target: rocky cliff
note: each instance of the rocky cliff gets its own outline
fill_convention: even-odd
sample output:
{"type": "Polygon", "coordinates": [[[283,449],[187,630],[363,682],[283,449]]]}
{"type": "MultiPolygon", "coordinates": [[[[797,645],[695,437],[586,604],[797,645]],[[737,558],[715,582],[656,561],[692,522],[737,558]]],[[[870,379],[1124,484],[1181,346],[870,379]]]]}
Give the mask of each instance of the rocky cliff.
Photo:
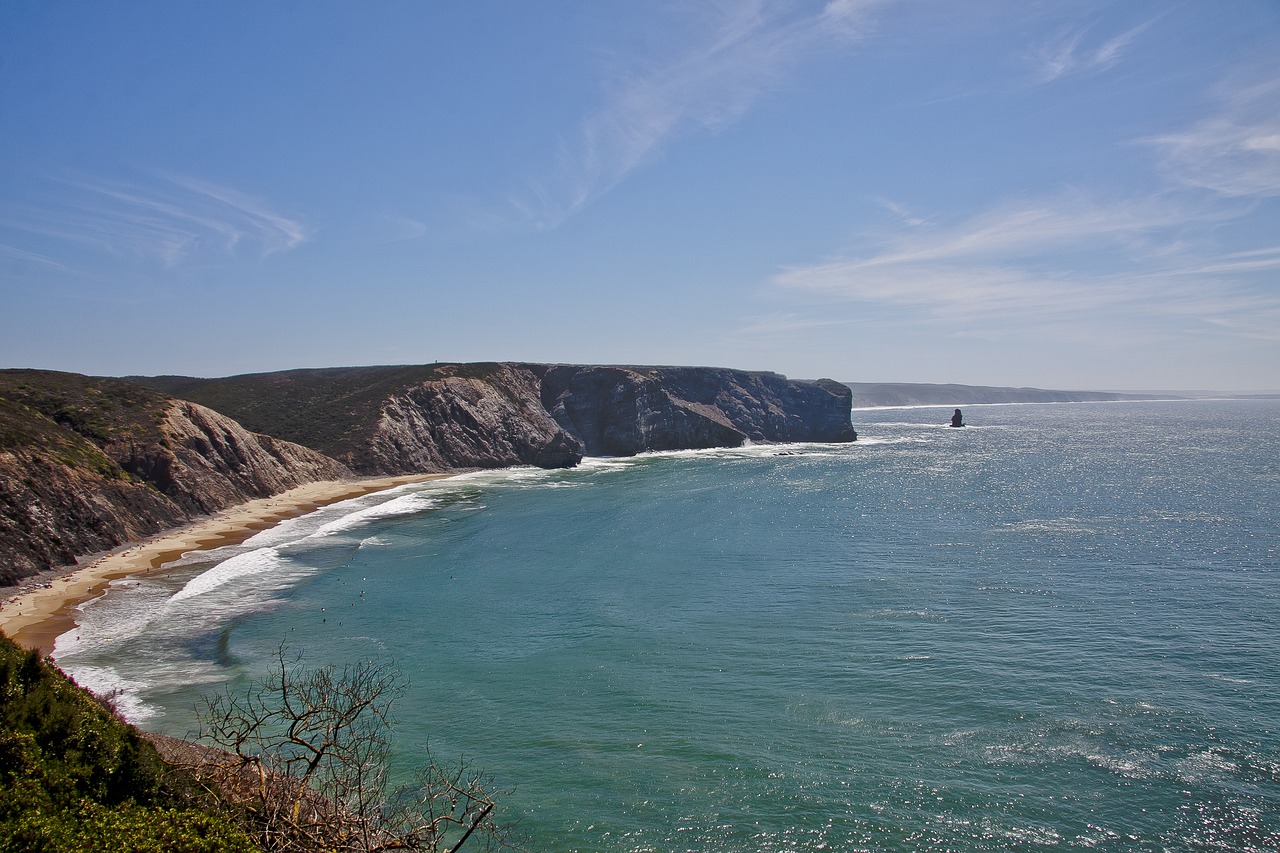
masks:
{"type": "Polygon", "coordinates": [[[308,482],[366,475],[424,473],[513,466],[570,467],[586,455],[632,455],[643,451],[738,446],[746,442],[849,441],[856,437],[850,424],[851,395],[847,387],[828,380],[799,383],[776,374],[707,368],[579,366],[485,363],[290,371],[209,380],[180,377],[135,378],[127,382],[45,371],[0,371],[0,584],[179,524],[253,498],[268,496],[308,482]]]}
{"type": "Polygon", "coordinates": [[[265,497],[308,482],[352,477],[347,467],[312,450],[250,431],[214,411],[124,382],[44,371],[0,371],[0,586],[50,567],[73,562],[76,555],[108,549],[254,498],[265,497]]]}
{"type": "Polygon", "coordinates": [[[847,387],[829,380],[801,383],[776,374],[712,368],[658,367],[606,367],[505,363],[485,363],[292,371],[208,380],[173,377],[135,379],[166,392],[210,406],[253,429],[315,448],[365,474],[395,474],[521,465],[569,467],[586,455],[633,455],[642,451],[737,446],[745,442],[850,441],[855,437],[850,422],[851,395],[847,387]]]}
{"type": "Polygon", "coordinates": [[[850,422],[851,395],[846,387],[832,381],[796,382],[777,374],[708,368],[655,367],[585,367],[557,366],[545,370],[542,389],[542,403],[558,424],[581,441],[587,456],[626,456],[645,451],[739,446],[746,442],[847,442],[856,438],[850,422]]]}
{"type": "Polygon", "coordinates": [[[563,429],[540,404],[540,377],[526,365],[496,365],[483,376],[446,375],[413,384],[386,398],[380,406],[376,422],[372,424],[365,447],[349,456],[352,465],[365,472],[392,473],[533,465],[541,467],[571,467],[582,459],[583,444],[563,429]]]}

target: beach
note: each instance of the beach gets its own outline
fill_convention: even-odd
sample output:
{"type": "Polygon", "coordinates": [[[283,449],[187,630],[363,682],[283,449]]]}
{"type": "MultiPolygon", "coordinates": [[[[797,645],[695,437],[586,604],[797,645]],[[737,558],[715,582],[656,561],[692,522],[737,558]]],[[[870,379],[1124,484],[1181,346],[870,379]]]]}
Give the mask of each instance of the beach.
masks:
{"type": "Polygon", "coordinates": [[[51,654],[57,637],[74,627],[76,610],[80,604],[102,593],[112,580],[160,571],[165,565],[187,553],[237,544],[280,522],[341,501],[410,483],[445,478],[447,474],[420,474],[355,480],[314,482],[270,497],[253,500],[143,541],[122,545],[103,555],[82,557],[76,566],[64,566],[27,581],[28,586],[13,588],[0,604],[0,630],[24,646],[51,654]]]}

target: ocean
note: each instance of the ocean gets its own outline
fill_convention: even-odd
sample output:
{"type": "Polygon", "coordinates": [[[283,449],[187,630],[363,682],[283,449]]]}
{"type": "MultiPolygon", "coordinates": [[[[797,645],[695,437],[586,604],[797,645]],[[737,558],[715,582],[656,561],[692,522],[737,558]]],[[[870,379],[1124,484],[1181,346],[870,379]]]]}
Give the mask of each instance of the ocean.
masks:
{"type": "Polygon", "coordinates": [[[316,665],[372,658],[394,662],[409,684],[397,707],[396,767],[405,774],[429,749],[444,764],[463,757],[510,789],[499,805],[541,851],[1280,850],[1280,400],[966,406],[967,428],[946,428],[950,407],[854,411],[857,444],[773,445],[592,460],[569,472],[520,469],[475,473],[363,497],[285,523],[231,549],[187,556],[166,575],[121,581],[82,609],[80,628],[58,639],[58,663],[91,688],[117,691],[120,707],[141,726],[179,736],[192,732],[199,696],[257,678],[282,642],[316,665]]]}

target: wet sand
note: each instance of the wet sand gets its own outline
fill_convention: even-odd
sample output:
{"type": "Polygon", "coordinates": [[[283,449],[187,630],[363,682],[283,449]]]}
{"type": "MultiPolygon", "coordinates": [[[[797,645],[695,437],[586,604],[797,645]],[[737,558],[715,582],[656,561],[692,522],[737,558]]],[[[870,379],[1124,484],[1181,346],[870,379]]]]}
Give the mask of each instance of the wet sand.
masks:
{"type": "Polygon", "coordinates": [[[50,580],[43,580],[34,588],[15,588],[11,597],[0,603],[0,630],[25,647],[38,649],[45,654],[51,654],[57,637],[75,627],[76,607],[103,592],[111,581],[129,576],[150,574],[187,553],[237,544],[281,522],[334,503],[402,485],[450,476],[436,474],[311,483],[271,497],[242,504],[186,526],[141,542],[127,544],[101,556],[84,558],[78,566],[59,568],[50,580]]]}

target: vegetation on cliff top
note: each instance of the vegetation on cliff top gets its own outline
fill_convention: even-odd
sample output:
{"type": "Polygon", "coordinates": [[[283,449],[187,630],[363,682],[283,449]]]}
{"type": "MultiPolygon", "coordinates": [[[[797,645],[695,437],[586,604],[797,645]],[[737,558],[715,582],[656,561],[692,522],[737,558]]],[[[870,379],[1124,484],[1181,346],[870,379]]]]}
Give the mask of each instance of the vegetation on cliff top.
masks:
{"type": "MultiPolygon", "coordinates": [[[[147,443],[161,441],[160,425],[171,400],[164,394],[126,381],[45,370],[0,370],[0,401],[7,401],[9,416],[16,417],[21,408],[39,415],[99,446],[128,442],[147,443]]],[[[19,431],[10,434],[15,441],[24,438],[19,431]]]]}

